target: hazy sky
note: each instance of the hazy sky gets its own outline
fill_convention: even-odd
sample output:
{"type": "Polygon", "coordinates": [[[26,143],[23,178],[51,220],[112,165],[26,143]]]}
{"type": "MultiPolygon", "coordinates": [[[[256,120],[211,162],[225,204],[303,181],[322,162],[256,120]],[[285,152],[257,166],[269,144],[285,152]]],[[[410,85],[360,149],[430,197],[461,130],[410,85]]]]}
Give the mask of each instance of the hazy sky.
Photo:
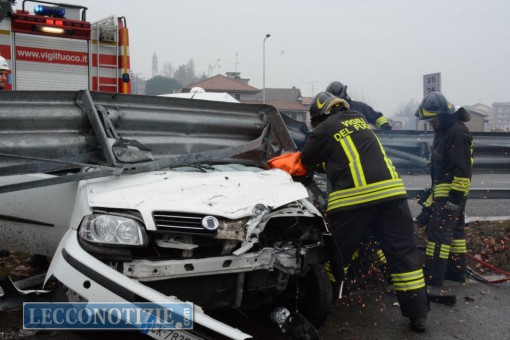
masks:
{"type": "Polygon", "coordinates": [[[268,32],[272,36],[266,40],[266,87],[299,87],[305,97],[324,90],[330,81],[338,80],[348,85],[352,97],[364,100],[388,115],[411,99],[421,99],[423,95],[423,74],[441,72],[443,94],[456,105],[488,104],[510,100],[510,0],[248,0],[66,0],[67,3],[81,4],[88,7],[87,20],[94,21],[112,14],[126,17],[130,35],[130,49],[132,70],[150,79],[152,54],[156,51],[160,68],[166,60],[176,67],[194,59],[197,72],[209,74],[209,68],[221,59],[211,75],[238,70],[243,78],[249,78],[252,86],[262,89],[263,67],[263,39],[268,32]]]}

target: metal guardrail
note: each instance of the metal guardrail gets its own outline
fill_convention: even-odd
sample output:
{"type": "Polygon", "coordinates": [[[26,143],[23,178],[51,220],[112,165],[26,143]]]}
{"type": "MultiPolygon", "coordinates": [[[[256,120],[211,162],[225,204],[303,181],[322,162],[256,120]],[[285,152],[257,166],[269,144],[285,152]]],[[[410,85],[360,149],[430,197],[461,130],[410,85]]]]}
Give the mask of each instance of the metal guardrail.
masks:
{"type": "MultiPolygon", "coordinates": [[[[279,114],[277,110],[267,105],[229,103],[205,101],[192,101],[187,99],[129,95],[115,95],[91,92],[89,99],[84,91],[76,92],[17,91],[0,93],[0,153],[60,160],[60,164],[0,156],[0,175],[8,175],[23,172],[62,171],[77,163],[87,163],[112,167],[122,167],[116,156],[108,151],[109,145],[120,137],[135,140],[147,148],[155,159],[220,149],[244,143],[257,138],[270,120],[278,120],[269,133],[264,144],[244,155],[235,156],[237,160],[243,158],[262,162],[283,150],[291,150],[294,143],[301,149],[309,132],[305,124],[279,114]],[[290,141],[281,122],[282,118],[292,139],[290,141]]],[[[410,175],[427,173],[433,134],[420,131],[375,131],[400,174],[410,175]]],[[[473,133],[475,158],[473,171],[480,173],[510,173],[510,133],[473,133]]],[[[470,198],[510,198],[510,193],[507,189],[487,190],[482,188],[471,191],[470,198]]]]}
{"type": "Polygon", "coordinates": [[[5,93],[0,90],[0,177],[40,172],[63,175],[26,182],[0,185],[0,192],[7,192],[104,176],[160,170],[171,167],[212,162],[231,162],[255,165],[264,165],[266,160],[295,147],[279,112],[272,106],[189,100],[180,98],[97,93],[86,91],[17,91],[5,93]],[[94,171],[82,172],[86,168],[95,168],[94,171]]]}
{"type": "MultiPolygon", "coordinates": [[[[70,158],[79,155],[90,155],[99,152],[102,158],[86,160],[104,164],[114,162],[114,157],[108,150],[108,144],[115,141],[106,122],[110,121],[112,127],[120,137],[138,141],[147,147],[155,158],[187,154],[199,151],[218,149],[235,145],[257,138],[267,124],[269,114],[278,115],[276,109],[266,105],[255,106],[251,105],[197,101],[175,98],[127,95],[112,95],[90,92],[90,98],[83,92],[15,91],[0,93],[0,153],[53,159],[70,158]],[[104,109],[105,114],[93,112],[93,105],[97,105],[104,109]]],[[[27,164],[26,160],[7,159],[0,157],[0,165],[27,164]]],[[[266,151],[262,148],[251,153],[251,158],[259,160],[266,151]]]]}
{"type": "MultiPolygon", "coordinates": [[[[510,199],[510,189],[490,189],[476,188],[472,188],[469,192],[468,198],[471,199],[510,199]]],[[[423,189],[424,188],[406,188],[408,196],[408,198],[416,198],[423,189]]]]}
{"type": "MultiPolygon", "coordinates": [[[[433,132],[427,133],[419,131],[384,131],[376,130],[377,135],[400,174],[405,175],[414,175],[429,174],[430,150],[433,139],[433,132]]],[[[474,143],[474,154],[475,158],[473,172],[480,174],[510,174],[510,133],[486,133],[472,132],[474,143]]],[[[476,188],[471,188],[468,199],[510,199],[510,190],[507,183],[506,187],[496,189],[476,188]]],[[[294,139],[300,142],[299,146],[303,146],[306,140],[307,130],[294,121],[289,124],[287,118],[286,123],[289,130],[294,139]]],[[[406,188],[410,199],[417,196],[424,188],[406,188]]]]}
{"type": "MultiPolygon", "coordinates": [[[[430,152],[433,139],[433,132],[426,133],[419,131],[375,131],[397,168],[401,171],[419,172],[428,171],[427,163],[430,158],[430,152]],[[421,163],[419,159],[426,161],[421,163]]],[[[488,133],[472,132],[473,139],[474,157],[473,172],[484,173],[489,173],[493,172],[502,173],[510,173],[510,133],[488,133]]]]}
{"type": "MultiPolygon", "coordinates": [[[[428,164],[430,159],[431,147],[433,139],[433,132],[427,132],[406,130],[400,131],[374,130],[384,147],[388,155],[392,160],[398,171],[403,174],[422,174],[430,172],[428,164]]],[[[496,132],[498,133],[489,133],[473,132],[474,159],[473,172],[478,173],[510,173],[510,133],[496,132]]],[[[309,133],[308,129],[304,123],[296,121],[288,117],[283,118],[291,135],[300,149],[304,146],[309,133]]]]}

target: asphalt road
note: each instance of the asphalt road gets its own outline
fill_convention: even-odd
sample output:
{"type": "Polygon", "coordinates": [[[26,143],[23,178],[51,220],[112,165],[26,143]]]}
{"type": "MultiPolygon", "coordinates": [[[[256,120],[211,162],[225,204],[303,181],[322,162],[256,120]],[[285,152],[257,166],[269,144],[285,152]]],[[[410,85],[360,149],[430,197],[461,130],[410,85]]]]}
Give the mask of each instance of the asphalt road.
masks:
{"type": "Polygon", "coordinates": [[[348,339],[352,340],[371,339],[390,339],[394,340],[415,339],[440,340],[445,339],[497,339],[506,340],[510,339],[510,284],[486,285],[473,280],[468,280],[465,284],[455,283],[450,283],[445,286],[454,291],[457,297],[457,304],[452,307],[431,302],[431,310],[428,316],[428,330],[424,333],[416,333],[409,328],[407,319],[401,316],[399,307],[394,305],[396,297],[382,285],[371,291],[361,291],[358,295],[347,297],[334,310],[321,330],[324,339],[348,339]]]}
{"type": "MultiPolygon", "coordinates": [[[[432,303],[428,319],[428,330],[424,333],[416,333],[409,328],[407,319],[401,316],[399,307],[395,305],[396,299],[391,290],[384,283],[354,292],[337,303],[320,332],[324,340],[346,339],[351,340],[405,340],[409,339],[428,340],[444,340],[455,339],[472,340],[487,339],[510,340],[510,284],[486,285],[470,279],[465,284],[449,283],[446,287],[454,291],[457,297],[457,304],[453,307],[432,303]]],[[[283,335],[270,323],[264,315],[244,315],[237,313],[226,313],[217,317],[254,336],[256,340],[285,339],[283,335]]],[[[99,332],[91,333],[63,332],[41,333],[22,333],[10,339],[51,339],[86,340],[107,337],[111,340],[146,339],[140,333],[109,333],[99,332]]]]}

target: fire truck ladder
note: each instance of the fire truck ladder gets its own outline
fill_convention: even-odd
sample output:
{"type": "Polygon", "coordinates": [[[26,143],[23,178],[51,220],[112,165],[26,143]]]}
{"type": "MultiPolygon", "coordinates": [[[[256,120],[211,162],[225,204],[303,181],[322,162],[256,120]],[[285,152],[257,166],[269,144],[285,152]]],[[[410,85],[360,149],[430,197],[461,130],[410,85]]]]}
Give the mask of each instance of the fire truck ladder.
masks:
{"type": "Polygon", "coordinates": [[[91,77],[95,76],[97,80],[97,88],[93,90],[105,92],[119,92],[118,80],[119,76],[119,51],[118,47],[119,37],[118,18],[115,16],[111,16],[90,24],[92,27],[92,40],[91,49],[93,61],[89,67],[93,67],[95,60],[95,72],[90,72],[91,77]],[[111,59],[111,57],[115,57],[113,63],[104,62],[111,59]],[[114,79],[114,82],[104,81],[107,79],[114,79]]]}

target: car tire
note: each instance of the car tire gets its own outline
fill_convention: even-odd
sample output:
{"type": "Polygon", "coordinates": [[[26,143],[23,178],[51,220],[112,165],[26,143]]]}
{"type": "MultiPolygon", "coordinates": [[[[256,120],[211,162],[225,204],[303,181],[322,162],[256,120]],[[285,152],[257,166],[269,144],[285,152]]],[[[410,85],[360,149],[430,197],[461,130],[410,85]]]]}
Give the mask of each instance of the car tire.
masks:
{"type": "Polygon", "coordinates": [[[304,277],[299,280],[298,309],[301,314],[316,328],[320,328],[325,321],[331,310],[332,300],[332,287],[324,268],[321,264],[312,264],[304,277]]]}

